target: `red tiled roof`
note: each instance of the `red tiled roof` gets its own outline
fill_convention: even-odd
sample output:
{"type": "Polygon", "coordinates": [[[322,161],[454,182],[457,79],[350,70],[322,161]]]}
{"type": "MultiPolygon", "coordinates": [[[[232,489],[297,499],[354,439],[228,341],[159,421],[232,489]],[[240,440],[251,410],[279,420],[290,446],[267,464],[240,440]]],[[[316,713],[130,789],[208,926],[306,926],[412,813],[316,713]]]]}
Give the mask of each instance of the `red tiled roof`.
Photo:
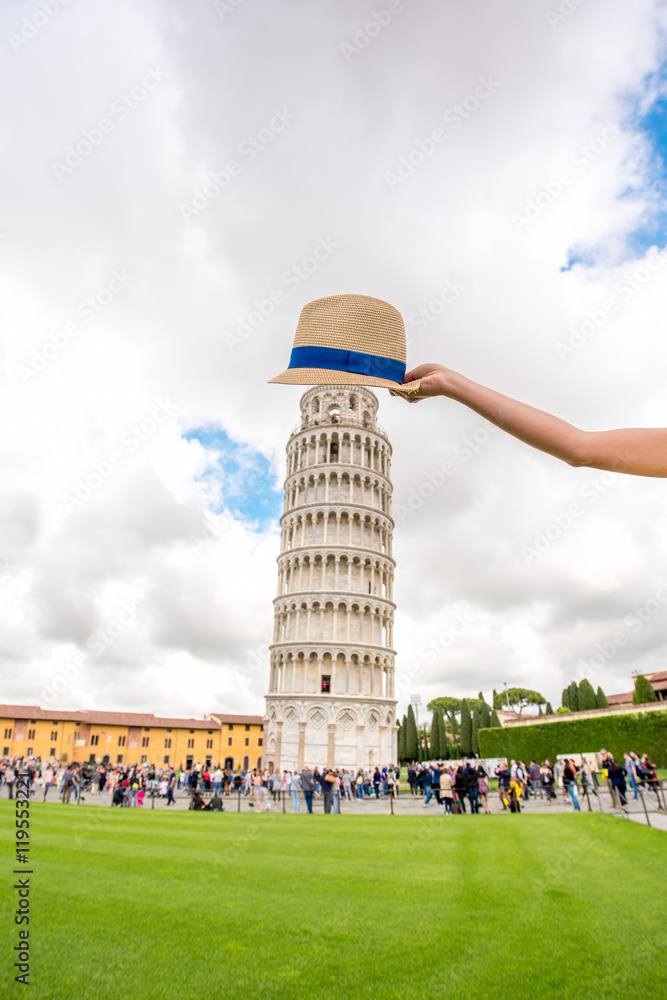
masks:
{"type": "Polygon", "coordinates": [[[215,712],[211,713],[211,718],[217,719],[223,724],[233,723],[240,724],[262,725],[264,720],[262,716],[252,715],[242,715],[222,714],[215,712]]]}
{"type": "Polygon", "coordinates": [[[607,701],[609,706],[628,704],[633,703],[633,691],[625,693],[612,695],[607,695],[607,701]]]}
{"type": "Polygon", "coordinates": [[[667,671],[662,671],[660,672],[651,673],[643,675],[652,683],[657,682],[667,682],[667,671]]]}
{"type": "Polygon", "coordinates": [[[45,709],[35,706],[0,705],[0,718],[71,721],[75,721],[100,725],[110,725],[165,728],[202,729],[208,730],[217,728],[218,722],[223,723],[252,724],[262,724],[262,716],[228,715],[219,715],[203,720],[183,718],[163,718],[148,713],[114,712],[92,710],[74,711],[63,711],[55,709],[45,709]]]}

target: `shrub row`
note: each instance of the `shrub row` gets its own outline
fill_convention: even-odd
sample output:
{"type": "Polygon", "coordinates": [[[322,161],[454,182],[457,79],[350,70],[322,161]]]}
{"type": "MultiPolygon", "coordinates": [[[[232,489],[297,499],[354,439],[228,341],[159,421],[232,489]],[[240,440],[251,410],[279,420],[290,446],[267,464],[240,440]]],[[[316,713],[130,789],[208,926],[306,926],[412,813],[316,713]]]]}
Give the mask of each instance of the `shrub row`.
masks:
{"type": "Polygon", "coordinates": [[[629,751],[648,754],[654,764],[663,767],[667,764],[667,710],[661,711],[582,719],[572,718],[546,724],[532,724],[518,727],[480,729],[479,734],[480,754],[484,757],[504,757],[528,761],[534,759],[540,762],[548,758],[553,761],[558,754],[597,752],[603,748],[611,752],[617,760],[622,761],[624,752],[629,751]]]}

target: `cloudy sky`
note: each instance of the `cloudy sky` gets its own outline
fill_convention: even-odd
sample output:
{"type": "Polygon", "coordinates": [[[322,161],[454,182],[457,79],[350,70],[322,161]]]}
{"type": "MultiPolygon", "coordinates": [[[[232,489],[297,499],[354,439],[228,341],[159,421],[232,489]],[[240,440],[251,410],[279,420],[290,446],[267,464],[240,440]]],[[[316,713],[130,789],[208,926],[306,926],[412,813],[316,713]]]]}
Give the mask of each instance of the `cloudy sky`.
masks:
{"type": "MultiPolygon", "coordinates": [[[[141,0],[8,1],[0,6],[3,102],[0,233],[2,333],[0,368],[0,701],[199,715],[213,711],[262,712],[267,679],[286,440],[299,415],[299,388],[265,384],[286,365],[300,308],[316,297],[350,290],[389,299],[407,319],[409,365],[435,360],[589,429],[667,425],[667,253],[666,5],[660,0],[378,0],[141,0]],[[315,271],[301,267],[317,245],[326,247],[315,271]]],[[[411,406],[381,391],[380,418],[394,446],[397,674],[403,712],[409,695],[474,694],[507,684],[538,688],[557,706],[562,686],[585,672],[609,694],[630,689],[632,672],[667,668],[667,498],[665,482],[570,468],[503,435],[454,402],[440,399],[411,406]]]]}

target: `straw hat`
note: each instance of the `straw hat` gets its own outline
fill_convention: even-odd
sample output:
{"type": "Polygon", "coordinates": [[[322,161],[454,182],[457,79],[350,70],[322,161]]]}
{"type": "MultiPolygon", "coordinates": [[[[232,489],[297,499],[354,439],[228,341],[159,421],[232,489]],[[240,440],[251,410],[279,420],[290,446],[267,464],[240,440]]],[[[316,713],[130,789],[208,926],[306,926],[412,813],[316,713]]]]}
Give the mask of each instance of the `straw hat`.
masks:
{"type": "Polygon", "coordinates": [[[392,306],[383,300],[359,294],[340,294],[314,300],[303,307],[298,323],[288,369],[269,381],[275,383],[314,385],[360,385],[386,387],[395,391],[414,393],[419,389],[419,380],[402,385],[406,367],[406,337],[402,315],[392,306]]]}

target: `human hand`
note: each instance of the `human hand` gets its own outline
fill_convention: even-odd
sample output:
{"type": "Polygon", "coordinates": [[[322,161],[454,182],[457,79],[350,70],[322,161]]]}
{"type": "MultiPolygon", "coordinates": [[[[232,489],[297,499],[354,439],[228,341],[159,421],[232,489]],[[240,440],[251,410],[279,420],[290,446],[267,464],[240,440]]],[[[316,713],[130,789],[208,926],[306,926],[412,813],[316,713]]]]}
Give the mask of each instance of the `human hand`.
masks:
{"type": "Polygon", "coordinates": [[[407,383],[420,379],[420,385],[416,392],[403,394],[400,390],[389,389],[391,395],[400,395],[411,403],[417,402],[430,397],[440,395],[446,395],[446,378],[450,370],[439,364],[427,363],[419,366],[404,375],[403,383],[407,383]]]}

